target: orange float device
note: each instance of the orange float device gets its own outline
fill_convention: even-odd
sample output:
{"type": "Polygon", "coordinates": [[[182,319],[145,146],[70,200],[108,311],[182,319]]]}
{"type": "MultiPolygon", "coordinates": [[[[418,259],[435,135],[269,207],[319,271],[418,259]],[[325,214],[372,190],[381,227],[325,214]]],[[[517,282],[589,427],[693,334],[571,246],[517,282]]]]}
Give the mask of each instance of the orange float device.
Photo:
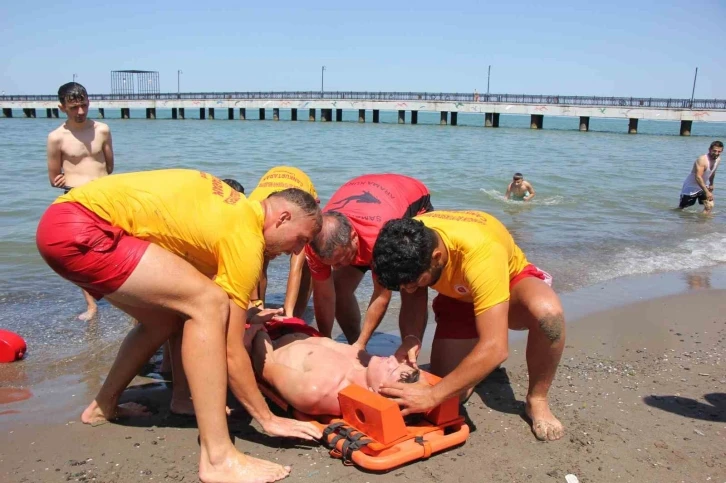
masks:
{"type": "Polygon", "coordinates": [[[0,329],[0,362],[4,363],[11,362],[22,359],[26,351],[27,347],[25,341],[19,335],[7,330],[0,329]]]}

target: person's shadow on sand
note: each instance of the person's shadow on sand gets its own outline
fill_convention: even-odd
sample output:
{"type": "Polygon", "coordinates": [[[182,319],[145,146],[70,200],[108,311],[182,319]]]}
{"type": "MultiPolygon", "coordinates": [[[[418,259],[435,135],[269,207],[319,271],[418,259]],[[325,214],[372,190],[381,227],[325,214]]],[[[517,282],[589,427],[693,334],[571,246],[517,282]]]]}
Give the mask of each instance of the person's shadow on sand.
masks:
{"type": "Polygon", "coordinates": [[[705,404],[693,399],[677,396],[662,396],[652,395],[643,398],[645,404],[659,409],[686,417],[696,419],[719,422],[726,422],[726,393],[712,393],[704,395],[704,399],[711,404],[705,404]]]}
{"type": "Polygon", "coordinates": [[[494,371],[474,388],[474,392],[478,394],[485,405],[491,409],[503,413],[524,415],[525,403],[517,400],[514,394],[506,368],[500,367],[494,371]]]}

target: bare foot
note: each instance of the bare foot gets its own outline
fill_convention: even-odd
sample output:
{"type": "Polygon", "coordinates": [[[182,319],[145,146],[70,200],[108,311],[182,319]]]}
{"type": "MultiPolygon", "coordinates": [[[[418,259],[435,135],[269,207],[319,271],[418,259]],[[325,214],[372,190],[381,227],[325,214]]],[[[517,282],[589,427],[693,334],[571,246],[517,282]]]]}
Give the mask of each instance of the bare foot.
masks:
{"type": "Polygon", "coordinates": [[[94,308],[90,308],[86,311],[80,314],[77,318],[82,321],[88,321],[90,320],[97,315],[97,307],[92,307],[94,308]]]}
{"type": "Polygon", "coordinates": [[[227,458],[214,465],[204,457],[204,452],[200,462],[199,477],[203,483],[268,483],[278,481],[289,476],[291,468],[274,463],[244,455],[234,450],[227,458]]]}
{"type": "Polygon", "coordinates": [[[113,411],[109,411],[110,414],[106,414],[101,408],[95,400],[84,410],[81,416],[81,421],[85,424],[96,426],[115,419],[139,416],[149,416],[150,413],[146,407],[140,404],[132,402],[123,403],[115,407],[113,411]]]}
{"type": "Polygon", "coordinates": [[[194,416],[195,414],[194,407],[191,398],[187,397],[182,398],[172,398],[170,405],[170,409],[173,414],[180,415],[185,415],[194,416]]]}
{"type": "Polygon", "coordinates": [[[537,439],[544,441],[552,441],[560,439],[564,436],[564,428],[562,424],[551,412],[547,399],[543,399],[527,398],[525,410],[527,415],[532,422],[532,430],[537,439]]]}

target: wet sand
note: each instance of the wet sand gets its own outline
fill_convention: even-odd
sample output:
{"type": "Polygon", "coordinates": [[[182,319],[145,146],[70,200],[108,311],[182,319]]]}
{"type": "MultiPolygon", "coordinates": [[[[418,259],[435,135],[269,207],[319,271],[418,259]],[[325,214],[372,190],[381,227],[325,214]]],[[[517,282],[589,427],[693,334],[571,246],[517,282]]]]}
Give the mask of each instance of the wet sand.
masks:
{"type": "MultiPolygon", "coordinates": [[[[568,320],[567,347],[551,393],[552,408],[566,426],[567,433],[561,441],[549,443],[537,442],[521,416],[527,384],[522,337],[513,337],[508,362],[478,387],[464,408],[473,428],[467,444],[383,475],[366,473],[331,458],[322,446],[267,437],[244,415],[230,419],[230,430],[239,449],[252,455],[294,466],[288,481],[335,481],[358,482],[383,481],[451,482],[466,481],[565,481],[565,474],[574,473],[581,482],[659,482],[726,481],[726,377],[724,351],[726,336],[725,290],[700,289],[660,298],[654,298],[568,320]]],[[[147,378],[136,378],[137,387],[127,390],[122,398],[149,404],[157,412],[153,417],[108,424],[93,428],[81,424],[77,417],[94,394],[101,379],[87,376],[80,385],[67,376],[32,387],[33,398],[0,404],[0,422],[4,436],[0,446],[0,481],[17,482],[85,481],[121,482],[132,481],[195,481],[199,451],[195,422],[168,415],[169,391],[167,384],[147,378]]],[[[23,397],[15,391],[9,397],[23,397]]]]}

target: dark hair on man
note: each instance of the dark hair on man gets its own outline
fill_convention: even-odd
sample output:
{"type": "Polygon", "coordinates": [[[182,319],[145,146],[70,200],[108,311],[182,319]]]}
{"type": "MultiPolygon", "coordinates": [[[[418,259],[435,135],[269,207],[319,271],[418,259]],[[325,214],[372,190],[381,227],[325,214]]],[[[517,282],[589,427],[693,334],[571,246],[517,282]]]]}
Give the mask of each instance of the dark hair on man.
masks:
{"type": "Polygon", "coordinates": [[[74,82],[69,82],[59,87],[58,96],[60,102],[64,107],[69,102],[83,102],[89,99],[85,87],[78,83],[74,82]]]}
{"type": "Polygon", "coordinates": [[[722,142],[717,140],[717,141],[712,142],[709,148],[709,150],[715,147],[724,149],[722,148],[724,147],[722,142]]]}
{"type": "Polygon", "coordinates": [[[315,236],[310,245],[314,252],[322,258],[327,259],[331,258],[334,254],[336,248],[347,246],[351,241],[351,237],[352,225],[346,216],[339,212],[335,211],[329,211],[323,214],[323,217],[333,221],[333,223],[323,223],[323,228],[319,234],[315,236]]]}
{"type": "Polygon", "coordinates": [[[240,184],[237,180],[229,178],[221,180],[233,189],[243,194],[245,193],[243,185],[240,184]]]}
{"type": "Polygon", "coordinates": [[[515,172],[513,176],[513,179],[523,179],[523,174],[519,172],[515,172]]]}
{"type": "Polygon", "coordinates": [[[322,225],[322,217],[319,205],[316,201],[314,197],[305,191],[297,188],[288,188],[281,191],[276,192],[270,195],[267,199],[277,198],[281,198],[297,206],[307,215],[314,217],[316,222],[316,230],[319,230],[322,225]]]}
{"type": "Polygon", "coordinates": [[[400,290],[400,286],[414,282],[430,267],[433,252],[436,246],[436,236],[434,231],[425,226],[421,221],[408,218],[389,220],[383,227],[379,234],[373,249],[372,269],[382,286],[390,290],[396,291],[400,290]]]}
{"type": "Polygon", "coordinates": [[[415,369],[411,372],[407,372],[401,373],[400,377],[398,382],[404,383],[408,383],[410,384],[418,382],[420,378],[420,370],[415,369]]]}

